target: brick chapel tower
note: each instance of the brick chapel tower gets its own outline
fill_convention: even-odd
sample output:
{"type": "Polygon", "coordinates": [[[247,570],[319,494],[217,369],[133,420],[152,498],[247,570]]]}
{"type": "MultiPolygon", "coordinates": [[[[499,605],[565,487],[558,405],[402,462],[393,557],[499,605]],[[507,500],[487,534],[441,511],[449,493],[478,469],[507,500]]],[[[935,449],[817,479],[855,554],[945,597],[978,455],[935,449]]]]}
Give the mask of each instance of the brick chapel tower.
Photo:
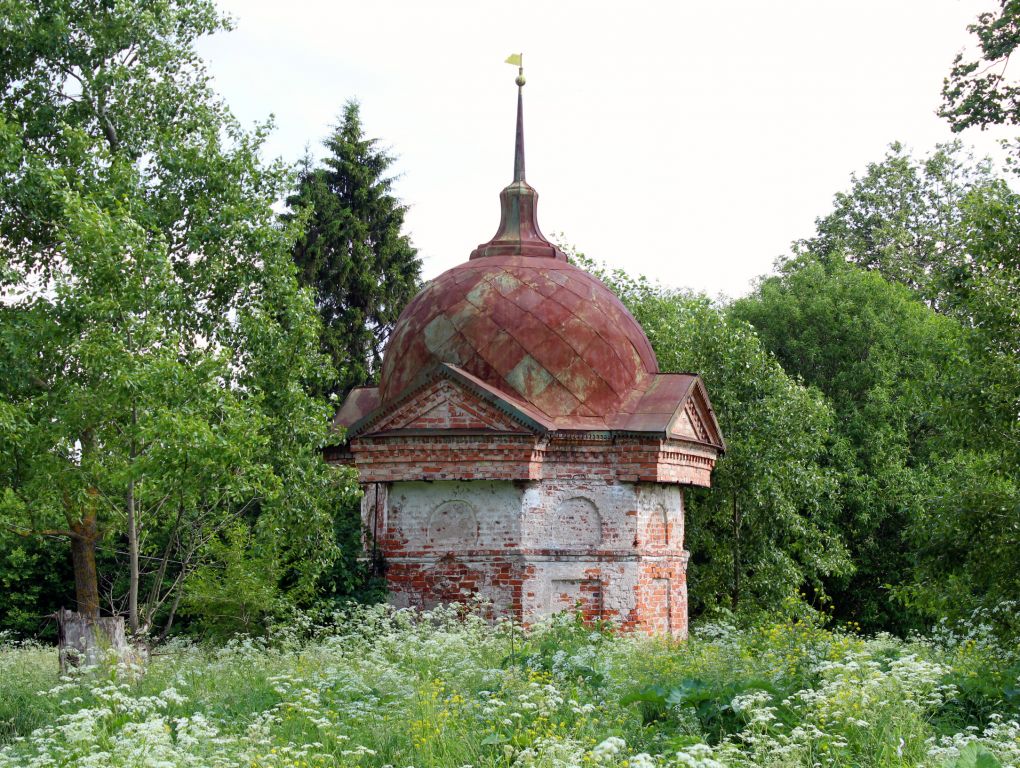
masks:
{"type": "Polygon", "coordinates": [[[529,622],[560,610],[580,609],[586,617],[611,619],[625,628],[684,636],[687,630],[686,566],[689,554],[684,548],[684,486],[710,486],[711,471],[725,445],[704,386],[697,374],[660,373],[654,351],[638,323],[607,286],[574,265],[539,230],[536,217],[537,192],[525,182],[521,72],[518,95],[514,181],[500,193],[501,217],[497,235],[471,252],[469,260],[434,279],[410,302],[396,323],[385,356],[379,387],[352,390],[335,418],[347,441],[332,458],[356,467],[365,492],[362,508],[367,550],[382,557],[393,604],[425,607],[478,595],[489,598],[496,612],[529,622]]]}

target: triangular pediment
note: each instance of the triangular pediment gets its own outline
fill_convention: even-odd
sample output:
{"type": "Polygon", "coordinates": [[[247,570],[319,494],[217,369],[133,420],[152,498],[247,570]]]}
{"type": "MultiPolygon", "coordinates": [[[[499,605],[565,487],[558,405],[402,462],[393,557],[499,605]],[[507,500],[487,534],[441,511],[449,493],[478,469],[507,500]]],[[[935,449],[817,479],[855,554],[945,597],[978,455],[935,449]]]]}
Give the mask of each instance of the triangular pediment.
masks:
{"type": "Polygon", "coordinates": [[[695,423],[697,416],[690,413],[686,407],[681,412],[677,414],[674,420],[670,426],[670,433],[681,436],[700,441],[702,440],[703,427],[699,429],[700,424],[695,423]]]}
{"type": "Polygon", "coordinates": [[[674,414],[667,431],[671,436],[708,444],[725,450],[725,445],[719,425],[707,396],[704,386],[699,378],[694,383],[689,392],[674,414]]]}
{"type": "Polygon", "coordinates": [[[485,391],[479,391],[468,381],[463,381],[457,376],[437,375],[400,398],[389,407],[384,407],[372,415],[366,424],[361,425],[357,430],[360,435],[402,432],[487,432],[507,434],[535,433],[536,429],[527,420],[518,416],[511,407],[485,391]]]}

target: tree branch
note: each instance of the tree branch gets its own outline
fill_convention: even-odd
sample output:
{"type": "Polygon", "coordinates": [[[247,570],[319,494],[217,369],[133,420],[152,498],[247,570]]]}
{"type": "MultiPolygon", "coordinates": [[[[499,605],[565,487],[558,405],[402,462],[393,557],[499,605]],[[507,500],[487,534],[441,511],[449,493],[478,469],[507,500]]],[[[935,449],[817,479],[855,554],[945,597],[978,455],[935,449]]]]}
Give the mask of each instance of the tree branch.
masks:
{"type": "Polygon", "coordinates": [[[82,536],[70,530],[62,529],[35,529],[23,528],[5,523],[5,528],[19,536],[25,537],[36,536],[69,538],[82,539],[82,536]]]}

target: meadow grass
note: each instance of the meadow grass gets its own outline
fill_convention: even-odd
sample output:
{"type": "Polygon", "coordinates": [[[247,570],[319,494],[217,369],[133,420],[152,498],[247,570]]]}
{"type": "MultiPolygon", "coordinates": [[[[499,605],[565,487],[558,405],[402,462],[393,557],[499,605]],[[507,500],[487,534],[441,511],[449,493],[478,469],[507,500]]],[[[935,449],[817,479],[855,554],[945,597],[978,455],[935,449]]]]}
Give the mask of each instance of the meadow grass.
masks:
{"type": "Polygon", "coordinates": [[[219,647],[179,642],[160,649],[143,676],[113,665],[58,679],[55,651],[30,645],[0,645],[0,766],[232,766],[314,768],[321,766],[502,766],[614,766],[618,768],[750,766],[1020,766],[1020,652],[980,624],[908,640],[828,629],[809,619],[776,621],[742,629],[723,623],[697,624],[686,643],[613,633],[610,627],[588,627],[566,614],[526,632],[505,622],[495,625],[455,607],[419,614],[378,607],[352,609],[318,624],[305,617],[262,638],[239,638],[219,647]]]}

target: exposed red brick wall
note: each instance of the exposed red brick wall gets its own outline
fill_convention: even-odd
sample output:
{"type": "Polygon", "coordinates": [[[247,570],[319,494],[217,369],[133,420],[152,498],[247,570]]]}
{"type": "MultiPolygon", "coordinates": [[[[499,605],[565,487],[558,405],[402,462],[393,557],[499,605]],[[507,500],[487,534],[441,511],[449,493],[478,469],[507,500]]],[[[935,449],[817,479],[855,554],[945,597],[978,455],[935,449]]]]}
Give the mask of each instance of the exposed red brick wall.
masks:
{"type": "Polygon", "coordinates": [[[708,486],[716,455],[705,448],[675,440],[643,438],[613,438],[581,440],[548,440],[534,435],[512,434],[444,434],[424,435],[371,435],[354,439],[351,449],[362,482],[390,482],[415,479],[426,480],[485,479],[519,480],[597,478],[605,481],[650,482],[708,486]]]}
{"type": "Polygon", "coordinates": [[[495,556],[482,560],[472,559],[467,562],[452,556],[445,556],[434,563],[410,562],[398,560],[389,563],[386,575],[391,594],[391,601],[401,607],[432,608],[439,604],[455,602],[466,603],[480,595],[490,602],[489,610],[493,616],[511,615],[519,618],[521,614],[521,593],[524,576],[524,567],[519,559],[495,556]]]}

